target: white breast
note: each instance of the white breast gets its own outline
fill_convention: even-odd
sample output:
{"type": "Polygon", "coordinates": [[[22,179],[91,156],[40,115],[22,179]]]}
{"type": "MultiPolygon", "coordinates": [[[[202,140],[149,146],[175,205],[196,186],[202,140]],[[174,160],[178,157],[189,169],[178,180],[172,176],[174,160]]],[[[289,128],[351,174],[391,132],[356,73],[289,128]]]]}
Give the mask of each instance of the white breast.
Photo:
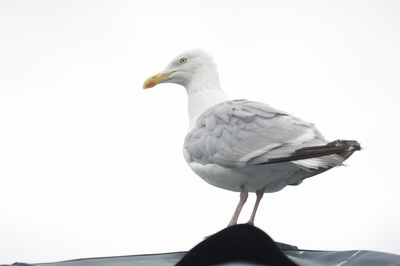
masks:
{"type": "Polygon", "coordinates": [[[220,188],[233,191],[240,192],[240,186],[245,185],[249,192],[254,192],[265,187],[265,192],[275,192],[280,190],[290,184],[298,184],[306,177],[311,176],[316,173],[305,171],[294,164],[289,162],[252,166],[241,168],[228,168],[213,164],[202,165],[194,162],[190,162],[189,165],[193,171],[208,183],[220,188]]]}
{"type": "Polygon", "coordinates": [[[229,97],[221,90],[219,89],[204,89],[206,90],[190,91],[188,89],[188,101],[189,127],[189,131],[193,128],[198,117],[206,110],[212,106],[225,101],[229,101],[229,97]]]}

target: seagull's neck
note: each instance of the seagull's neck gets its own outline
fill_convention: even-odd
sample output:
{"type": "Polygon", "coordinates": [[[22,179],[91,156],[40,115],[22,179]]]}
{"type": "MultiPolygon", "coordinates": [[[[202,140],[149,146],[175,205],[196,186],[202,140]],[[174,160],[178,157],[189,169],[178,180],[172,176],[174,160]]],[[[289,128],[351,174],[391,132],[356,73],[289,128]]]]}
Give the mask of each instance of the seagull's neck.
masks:
{"type": "Polygon", "coordinates": [[[187,85],[188,101],[189,127],[189,131],[194,127],[197,119],[202,113],[210,107],[219,103],[229,100],[229,98],[220,87],[218,80],[213,84],[202,84],[196,83],[196,86],[194,83],[187,85]]]}

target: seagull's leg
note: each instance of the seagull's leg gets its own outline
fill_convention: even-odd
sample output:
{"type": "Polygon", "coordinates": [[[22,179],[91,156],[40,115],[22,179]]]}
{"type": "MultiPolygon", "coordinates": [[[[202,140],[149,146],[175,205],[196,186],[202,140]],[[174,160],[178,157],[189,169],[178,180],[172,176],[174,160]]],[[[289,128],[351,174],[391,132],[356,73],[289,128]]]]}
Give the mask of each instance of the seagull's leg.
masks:
{"type": "Polygon", "coordinates": [[[229,226],[231,226],[237,224],[237,221],[241,211],[244,205],[247,200],[248,196],[248,192],[245,186],[243,185],[239,187],[241,188],[241,191],[240,196],[240,200],[233,215],[231,220],[228,225],[229,226]]]}
{"type": "Polygon", "coordinates": [[[256,201],[251,215],[250,220],[246,223],[254,225],[254,222],[255,217],[257,210],[257,209],[261,200],[263,196],[265,191],[265,187],[261,189],[256,191],[256,195],[257,195],[256,201]]]}

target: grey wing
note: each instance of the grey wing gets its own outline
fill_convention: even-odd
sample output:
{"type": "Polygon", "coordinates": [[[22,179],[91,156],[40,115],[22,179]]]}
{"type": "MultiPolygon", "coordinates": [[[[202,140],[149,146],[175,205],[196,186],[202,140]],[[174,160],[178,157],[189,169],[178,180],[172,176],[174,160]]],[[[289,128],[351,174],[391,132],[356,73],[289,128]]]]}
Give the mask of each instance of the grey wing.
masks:
{"type": "Polygon", "coordinates": [[[195,162],[203,164],[207,164],[212,163],[227,167],[240,167],[251,165],[261,164],[275,161],[280,158],[288,158],[298,150],[306,147],[319,146],[327,144],[327,142],[313,125],[290,115],[291,114],[276,110],[267,105],[262,103],[243,100],[237,100],[235,101],[229,101],[218,104],[205,111],[198,119],[195,128],[186,136],[184,147],[185,157],[188,162],[195,162]]]}

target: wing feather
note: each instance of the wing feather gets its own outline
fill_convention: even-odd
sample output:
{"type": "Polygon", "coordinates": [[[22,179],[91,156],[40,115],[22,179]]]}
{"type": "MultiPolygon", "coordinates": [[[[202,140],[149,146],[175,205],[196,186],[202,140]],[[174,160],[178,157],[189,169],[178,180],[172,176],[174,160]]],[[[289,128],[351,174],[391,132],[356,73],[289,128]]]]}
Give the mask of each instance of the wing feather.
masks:
{"type": "Polygon", "coordinates": [[[227,167],[240,167],[251,165],[266,163],[277,158],[289,157],[297,150],[301,148],[318,145],[325,145],[327,142],[313,125],[284,112],[274,109],[266,104],[244,100],[236,100],[221,103],[214,106],[205,111],[198,119],[194,128],[186,137],[184,146],[185,152],[185,158],[189,161],[194,161],[203,164],[208,164],[212,163],[227,167]]]}

